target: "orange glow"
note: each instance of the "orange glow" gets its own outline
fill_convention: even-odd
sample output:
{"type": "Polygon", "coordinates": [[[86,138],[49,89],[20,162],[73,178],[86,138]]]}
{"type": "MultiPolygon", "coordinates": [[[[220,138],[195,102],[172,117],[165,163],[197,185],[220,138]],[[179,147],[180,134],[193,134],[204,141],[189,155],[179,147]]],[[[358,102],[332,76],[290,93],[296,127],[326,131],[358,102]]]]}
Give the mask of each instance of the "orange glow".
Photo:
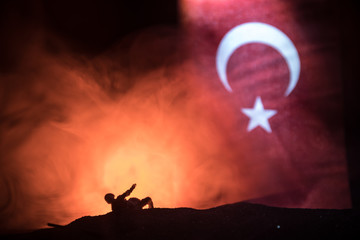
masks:
{"type": "MultiPolygon", "coordinates": [[[[14,117],[17,112],[22,121],[13,127],[4,128],[3,137],[8,141],[1,148],[7,148],[7,161],[3,164],[2,191],[9,193],[1,196],[1,203],[11,199],[13,204],[5,210],[13,216],[7,224],[8,228],[23,226],[27,228],[42,227],[48,222],[65,224],[81,216],[103,214],[110,211],[110,206],[103,200],[105,193],[121,194],[136,182],[137,186],[131,196],[141,198],[149,196],[153,199],[155,207],[185,207],[204,208],[258,196],[257,190],[248,190],[252,187],[251,178],[241,180],[237,175],[242,163],[235,165],[230,163],[239,158],[240,148],[233,152],[229,143],[232,133],[236,127],[236,122],[233,117],[236,111],[228,102],[219,100],[222,96],[215,93],[210,95],[207,89],[194,79],[190,63],[179,61],[173,65],[156,67],[144,72],[135,71],[127,76],[120,63],[123,54],[108,54],[86,63],[80,63],[68,56],[54,57],[44,53],[41,48],[35,47],[27,55],[31,61],[25,61],[18,72],[2,78],[9,81],[15,79],[30,83],[24,88],[13,88],[3,113],[14,117]],[[122,78],[130,79],[136,84],[124,93],[120,91],[114,94],[109,93],[107,89],[109,82],[113,81],[121,87],[127,83],[122,78]],[[28,199],[25,205],[22,199],[28,199]],[[224,119],[224,113],[229,117],[224,119]]],[[[149,45],[158,39],[149,37],[149,45]]],[[[164,43],[169,44],[167,40],[161,39],[164,43]]],[[[138,66],[134,70],[142,68],[138,66]]]]}
{"type": "MultiPolygon", "coordinates": [[[[281,101],[275,95],[283,92],[281,84],[288,81],[288,71],[285,63],[275,50],[246,46],[229,62],[229,79],[242,78],[249,81],[237,81],[239,87],[231,94],[224,89],[218,78],[215,67],[216,48],[223,35],[235,24],[234,19],[243,22],[257,20],[261,21],[270,16],[279,16],[278,22],[287,22],[286,17],[291,14],[283,0],[273,6],[274,14],[264,14],[257,19],[258,11],[249,7],[254,1],[222,1],[182,0],[181,5],[183,28],[174,30],[163,27],[156,27],[130,34],[102,55],[92,58],[73,54],[57,45],[52,49],[48,34],[41,32],[24,46],[15,68],[0,76],[2,85],[0,90],[2,118],[0,124],[1,137],[0,212],[5,222],[0,224],[3,229],[45,228],[46,223],[66,224],[82,216],[105,214],[112,208],[103,200],[106,193],[121,194],[133,184],[138,184],[130,197],[152,197],[155,207],[178,207],[209,208],[223,204],[271,196],[266,204],[279,204],[271,198],[275,194],[289,193],[282,206],[292,207],[332,208],[349,206],[345,154],[341,146],[342,127],[332,132],[329,126],[338,126],[336,121],[328,123],[328,118],[319,117],[317,109],[328,110],[320,105],[313,109],[307,95],[309,81],[312,85],[317,77],[310,70],[329,77],[331,65],[326,64],[327,55],[313,55],[308,47],[308,79],[302,80],[298,95],[281,101]],[[265,84],[260,90],[269,93],[269,107],[283,112],[274,117],[274,134],[269,134],[258,128],[250,134],[245,130],[249,120],[240,110],[251,105],[245,104],[259,85],[254,77],[261,77],[265,84]],[[227,8],[230,21],[224,21],[224,4],[227,8]],[[280,77],[276,81],[269,77],[275,72],[280,77]],[[265,63],[268,68],[258,71],[265,63]],[[242,11],[246,11],[246,17],[241,16],[242,11]]],[[[264,0],[258,0],[260,10],[263,4],[274,5],[264,0]]],[[[299,31],[303,43],[306,35],[299,31]]],[[[335,93],[325,90],[324,96],[335,93]]],[[[316,88],[309,88],[314,93],[319,94],[316,88]]],[[[320,96],[323,103],[328,99],[320,96]]]]}

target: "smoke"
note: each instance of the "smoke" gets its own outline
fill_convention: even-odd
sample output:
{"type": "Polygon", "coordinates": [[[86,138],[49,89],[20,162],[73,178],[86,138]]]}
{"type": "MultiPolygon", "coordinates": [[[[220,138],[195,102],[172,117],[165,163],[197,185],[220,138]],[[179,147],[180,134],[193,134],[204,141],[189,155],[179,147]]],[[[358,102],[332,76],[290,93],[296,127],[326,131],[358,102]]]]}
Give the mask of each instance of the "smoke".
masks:
{"type": "Polygon", "coordinates": [[[20,56],[1,75],[1,142],[0,199],[1,229],[31,229],[45,226],[47,222],[65,224],[81,216],[107,213],[110,208],[102,198],[108,191],[119,195],[134,183],[138,185],[133,194],[140,198],[148,196],[152,197],[156,207],[178,207],[182,206],[202,208],[245,199],[255,194],[246,190],[246,180],[240,183],[239,174],[241,164],[230,164],[241,157],[241,148],[233,151],[231,143],[235,125],[234,110],[224,101],[218,100],[224,96],[210,92],[194,75],[180,30],[164,27],[156,27],[130,34],[106,52],[94,58],[69,52],[57,42],[59,51],[48,43],[56,40],[53,36],[39,29],[23,48],[20,56]]]}
{"type": "MultiPolygon", "coordinates": [[[[301,150],[297,162],[291,162],[286,146],[297,146],[297,138],[283,144],[281,136],[244,136],[244,131],[239,131],[239,125],[246,126],[248,120],[239,114],[239,106],[232,96],[209,79],[214,79],[216,73],[213,67],[214,46],[218,41],[209,34],[209,41],[205,42],[198,39],[187,39],[183,29],[161,26],[134,31],[112,44],[104,51],[88,54],[75,47],[42,25],[42,14],[34,10],[30,17],[18,18],[14,12],[6,22],[13,24],[2,29],[2,52],[0,80],[0,115],[0,229],[4,231],[44,227],[47,222],[65,224],[85,215],[103,214],[111,210],[102,197],[107,193],[121,194],[133,184],[138,183],[132,196],[142,198],[150,195],[156,207],[182,207],[207,208],[226,203],[256,198],[289,190],[308,190],[306,184],[314,179],[304,179],[312,175],[298,171],[297,166],[314,166],[303,162],[312,152],[301,150]]],[[[281,128],[289,135],[295,134],[286,126],[281,128]]],[[[334,199],[330,204],[337,203],[337,195],[330,192],[334,199]]]]}

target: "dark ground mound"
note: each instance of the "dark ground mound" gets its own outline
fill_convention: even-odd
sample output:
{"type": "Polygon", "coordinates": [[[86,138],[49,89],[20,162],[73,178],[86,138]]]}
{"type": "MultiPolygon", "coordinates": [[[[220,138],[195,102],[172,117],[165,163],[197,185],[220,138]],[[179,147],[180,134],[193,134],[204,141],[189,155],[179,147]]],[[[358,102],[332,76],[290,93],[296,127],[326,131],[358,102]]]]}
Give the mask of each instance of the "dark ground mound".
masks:
{"type": "Polygon", "coordinates": [[[205,210],[197,210],[188,208],[166,209],[161,208],[129,212],[122,214],[109,213],[104,215],[82,217],[63,227],[59,227],[39,230],[30,233],[5,236],[10,239],[243,239],[330,239],[360,239],[360,215],[358,210],[335,210],[293,209],[279,208],[247,203],[235,203],[205,210]]]}

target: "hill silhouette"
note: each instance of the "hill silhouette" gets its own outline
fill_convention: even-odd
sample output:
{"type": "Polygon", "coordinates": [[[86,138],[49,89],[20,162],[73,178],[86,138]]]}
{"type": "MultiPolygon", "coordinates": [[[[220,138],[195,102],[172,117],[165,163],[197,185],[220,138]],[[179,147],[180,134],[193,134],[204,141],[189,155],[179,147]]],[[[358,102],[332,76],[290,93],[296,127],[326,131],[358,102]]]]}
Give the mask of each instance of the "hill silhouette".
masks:
{"type": "Polygon", "coordinates": [[[10,239],[324,239],[328,238],[335,239],[356,239],[360,237],[359,231],[360,227],[360,215],[358,210],[350,209],[343,210],[327,209],[296,209],[272,207],[244,202],[240,202],[203,210],[199,210],[188,208],[179,208],[173,209],[159,208],[131,211],[121,214],[110,212],[104,215],[96,216],[85,216],[74,221],[65,226],[37,230],[33,232],[6,236],[10,239]]]}

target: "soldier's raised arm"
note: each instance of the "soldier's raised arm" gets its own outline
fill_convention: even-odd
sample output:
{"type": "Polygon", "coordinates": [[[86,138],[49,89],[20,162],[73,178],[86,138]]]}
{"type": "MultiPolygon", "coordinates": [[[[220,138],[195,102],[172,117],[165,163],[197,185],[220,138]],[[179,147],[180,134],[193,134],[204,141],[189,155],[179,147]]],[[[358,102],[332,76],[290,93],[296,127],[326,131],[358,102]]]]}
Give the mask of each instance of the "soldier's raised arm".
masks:
{"type": "Polygon", "coordinates": [[[133,184],[130,189],[129,189],[120,196],[124,198],[130,195],[135,188],[136,186],[136,184],[133,184]]]}

